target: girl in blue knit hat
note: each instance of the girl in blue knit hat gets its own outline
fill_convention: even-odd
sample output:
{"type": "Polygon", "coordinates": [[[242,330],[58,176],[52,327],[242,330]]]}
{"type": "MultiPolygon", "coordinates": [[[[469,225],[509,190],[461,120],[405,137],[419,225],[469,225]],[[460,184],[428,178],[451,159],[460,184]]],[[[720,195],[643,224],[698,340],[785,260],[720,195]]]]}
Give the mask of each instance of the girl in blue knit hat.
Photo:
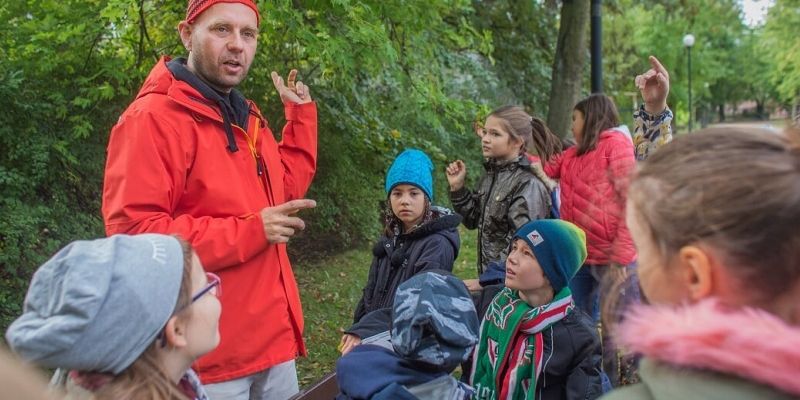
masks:
{"type": "Polygon", "coordinates": [[[187,243],[172,236],[156,234],[118,235],[103,239],[73,242],[61,250],[36,271],[25,299],[23,314],[11,324],[6,334],[8,345],[24,359],[42,367],[58,369],[53,381],[58,386],[66,385],[70,398],[113,399],[204,400],[208,398],[191,366],[197,358],[215,348],[219,342],[218,322],[221,308],[217,295],[220,289],[219,277],[204,271],[198,257],[187,243]]]}
{"type": "Polygon", "coordinates": [[[450,198],[456,213],[462,216],[465,227],[478,230],[478,274],[481,279],[469,279],[465,281],[470,291],[480,291],[486,285],[502,283],[502,262],[506,257],[510,240],[516,230],[529,221],[549,217],[551,210],[550,189],[546,186],[544,173],[531,170],[531,159],[538,161],[537,157],[529,156],[526,152],[532,148],[540,149],[538,156],[545,161],[561,150],[561,142],[550,133],[543,120],[531,116],[520,107],[506,106],[495,110],[488,116],[483,126],[476,127],[476,131],[481,140],[485,171],[481,177],[474,191],[464,187],[467,173],[464,161],[458,160],[450,164],[446,171],[450,189],[450,198]],[[493,266],[498,266],[497,279],[492,278],[493,266]]]}
{"type": "Polygon", "coordinates": [[[414,149],[404,150],[395,160],[386,175],[385,189],[387,197],[383,233],[373,248],[373,257],[367,282],[354,314],[354,324],[343,336],[340,345],[341,352],[346,353],[361,342],[369,330],[358,323],[367,313],[391,307],[398,285],[422,271],[435,270],[452,271],[454,261],[458,254],[460,243],[457,227],[461,221],[461,217],[442,207],[433,206],[433,164],[424,152],[414,149]]]}
{"type": "Polygon", "coordinates": [[[598,336],[585,315],[576,309],[569,284],[587,256],[585,233],[572,223],[560,220],[539,220],[529,222],[516,231],[506,263],[505,287],[493,299],[483,319],[479,343],[474,355],[470,381],[476,391],[474,399],[555,399],[593,399],[602,395],[600,374],[602,358],[598,336]]]}

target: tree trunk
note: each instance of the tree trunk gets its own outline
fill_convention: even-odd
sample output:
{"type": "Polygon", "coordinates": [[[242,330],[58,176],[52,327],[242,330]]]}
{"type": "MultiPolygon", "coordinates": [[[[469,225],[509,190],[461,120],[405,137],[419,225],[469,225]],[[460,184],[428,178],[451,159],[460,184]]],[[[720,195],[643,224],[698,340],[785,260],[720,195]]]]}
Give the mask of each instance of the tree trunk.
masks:
{"type": "Polygon", "coordinates": [[[765,112],[765,101],[763,100],[756,100],[756,113],[757,119],[761,120],[765,120],[769,119],[765,112]]]}
{"type": "Polygon", "coordinates": [[[561,10],[560,23],[557,46],[553,66],[547,123],[554,134],[564,138],[570,130],[572,109],[580,97],[583,80],[583,71],[586,60],[586,48],[587,27],[589,19],[590,0],[564,0],[561,10]]]}
{"type": "Polygon", "coordinates": [[[725,105],[723,104],[718,104],[718,112],[719,122],[725,122],[725,105]]]}

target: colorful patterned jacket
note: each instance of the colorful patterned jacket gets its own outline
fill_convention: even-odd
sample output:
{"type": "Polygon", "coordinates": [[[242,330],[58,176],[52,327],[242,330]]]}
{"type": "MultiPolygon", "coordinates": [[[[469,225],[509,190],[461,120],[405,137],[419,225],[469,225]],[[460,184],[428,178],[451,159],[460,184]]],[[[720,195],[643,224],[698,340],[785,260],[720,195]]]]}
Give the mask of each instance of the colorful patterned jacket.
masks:
{"type": "Polygon", "coordinates": [[[672,140],[672,131],[671,124],[673,117],[672,111],[667,107],[664,111],[657,115],[652,115],[646,112],[643,104],[634,114],[634,125],[633,140],[635,151],[636,160],[639,161],[645,160],[648,156],[658,148],[672,140]]]}

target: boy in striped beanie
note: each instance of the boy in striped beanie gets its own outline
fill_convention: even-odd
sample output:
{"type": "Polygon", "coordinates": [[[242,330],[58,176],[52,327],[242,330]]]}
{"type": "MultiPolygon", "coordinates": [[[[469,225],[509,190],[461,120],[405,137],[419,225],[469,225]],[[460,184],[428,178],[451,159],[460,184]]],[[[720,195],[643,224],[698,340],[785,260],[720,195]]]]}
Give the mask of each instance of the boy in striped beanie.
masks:
{"type": "Polygon", "coordinates": [[[587,257],[585,233],[572,223],[561,220],[534,220],[521,227],[514,236],[506,263],[505,287],[495,296],[482,321],[479,344],[474,355],[470,382],[476,388],[476,399],[566,399],[576,397],[589,399],[600,396],[601,355],[597,334],[583,314],[576,310],[568,284],[587,257]]]}

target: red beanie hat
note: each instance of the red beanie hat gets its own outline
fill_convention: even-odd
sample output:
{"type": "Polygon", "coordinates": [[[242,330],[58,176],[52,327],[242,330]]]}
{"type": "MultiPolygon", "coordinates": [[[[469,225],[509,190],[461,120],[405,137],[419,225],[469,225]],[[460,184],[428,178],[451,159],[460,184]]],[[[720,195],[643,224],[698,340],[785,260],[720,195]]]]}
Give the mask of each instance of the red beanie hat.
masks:
{"type": "Polygon", "coordinates": [[[238,3],[243,4],[251,8],[256,14],[257,20],[257,24],[260,23],[260,14],[254,0],[189,0],[185,21],[191,24],[195,21],[200,14],[213,5],[220,3],[238,3]]]}

